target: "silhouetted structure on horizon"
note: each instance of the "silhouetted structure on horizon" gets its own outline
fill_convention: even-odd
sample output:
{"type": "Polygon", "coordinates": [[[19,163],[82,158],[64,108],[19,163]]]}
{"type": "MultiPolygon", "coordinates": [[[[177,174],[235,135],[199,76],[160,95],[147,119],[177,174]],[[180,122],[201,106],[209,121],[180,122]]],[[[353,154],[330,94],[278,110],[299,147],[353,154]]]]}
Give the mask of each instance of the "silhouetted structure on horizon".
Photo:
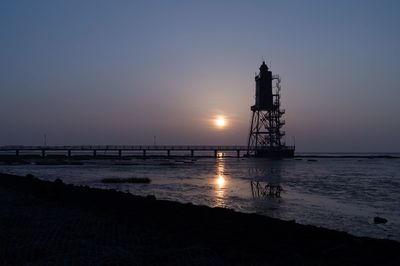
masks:
{"type": "Polygon", "coordinates": [[[294,146],[286,146],[282,138],[286,133],[281,129],[285,122],[282,117],[286,110],[280,108],[280,84],[281,80],[278,75],[273,75],[263,60],[259,73],[255,78],[256,86],[255,105],[251,106],[252,116],[249,136],[248,141],[248,156],[263,157],[293,157],[295,148],[294,146]]]}

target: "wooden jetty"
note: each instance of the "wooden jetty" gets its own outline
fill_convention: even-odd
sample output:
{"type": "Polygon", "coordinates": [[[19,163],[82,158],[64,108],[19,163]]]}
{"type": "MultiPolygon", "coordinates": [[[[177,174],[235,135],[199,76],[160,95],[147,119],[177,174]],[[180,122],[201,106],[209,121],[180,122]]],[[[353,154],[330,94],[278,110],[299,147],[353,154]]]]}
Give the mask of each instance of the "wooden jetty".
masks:
{"type": "Polygon", "coordinates": [[[73,146],[32,146],[10,145],[6,146],[0,146],[0,155],[7,155],[19,156],[26,155],[39,155],[42,157],[52,154],[63,155],[69,157],[79,154],[85,153],[86,154],[90,154],[94,157],[101,155],[114,155],[118,157],[128,156],[129,153],[135,152],[135,156],[141,156],[145,157],[149,155],[149,152],[162,152],[161,156],[177,156],[185,152],[190,156],[193,157],[200,152],[208,152],[215,157],[217,157],[227,152],[235,154],[238,157],[248,152],[248,146],[210,146],[202,145],[198,146],[192,145],[95,145],[73,146]]]}

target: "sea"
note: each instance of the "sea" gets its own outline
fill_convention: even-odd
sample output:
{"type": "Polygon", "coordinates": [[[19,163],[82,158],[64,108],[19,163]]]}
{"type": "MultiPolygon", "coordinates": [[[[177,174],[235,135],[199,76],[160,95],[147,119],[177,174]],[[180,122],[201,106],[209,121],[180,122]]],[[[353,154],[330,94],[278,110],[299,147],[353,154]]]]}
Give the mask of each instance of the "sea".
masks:
{"type": "Polygon", "coordinates": [[[261,158],[246,158],[224,157],[221,153],[218,158],[199,158],[195,157],[131,159],[117,160],[82,160],[80,165],[42,165],[38,164],[14,165],[0,165],[0,172],[21,175],[31,174],[46,180],[62,179],[66,183],[105,189],[113,189],[138,195],[153,195],[158,199],[168,200],[214,207],[227,208],[246,213],[254,213],[289,221],[347,232],[354,235],[396,240],[400,242],[400,154],[384,154],[398,158],[385,157],[378,154],[297,154],[296,158],[276,160],[261,158]],[[148,178],[152,181],[148,184],[112,183],[102,183],[103,178],[148,178]],[[387,223],[375,224],[373,219],[377,216],[387,219],[387,223]]]}

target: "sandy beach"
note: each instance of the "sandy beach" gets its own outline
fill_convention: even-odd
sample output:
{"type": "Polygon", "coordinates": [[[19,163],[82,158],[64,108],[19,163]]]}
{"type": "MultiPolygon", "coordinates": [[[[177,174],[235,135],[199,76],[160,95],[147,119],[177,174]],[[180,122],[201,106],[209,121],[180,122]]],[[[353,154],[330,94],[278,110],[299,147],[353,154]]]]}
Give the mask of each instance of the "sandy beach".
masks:
{"type": "Polygon", "coordinates": [[[44,181],[31,176],[24,177],[0,174],[0,265],[7,265],[400,265],[400,242],[352,236],[346,233],[274,219],[254,214],[245,214],[226,209],[205,207],[158,200],[153,196],[141,197],[111,190],[103,190],[63,184],[61,180],[54,182],[44,181]]]}

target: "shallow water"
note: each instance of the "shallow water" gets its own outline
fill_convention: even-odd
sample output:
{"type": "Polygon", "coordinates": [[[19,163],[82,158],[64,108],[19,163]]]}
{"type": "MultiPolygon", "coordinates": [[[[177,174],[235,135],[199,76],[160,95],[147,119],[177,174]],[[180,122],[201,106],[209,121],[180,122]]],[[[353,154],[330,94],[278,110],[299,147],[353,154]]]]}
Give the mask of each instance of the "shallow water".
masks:
{"type": "Polygon", "coordinates": [[[295,220],[299,223],[308,224],[344,231],[357,235],[400,240],[400,159],[320,158],[315,161],[287,159],[283,160],[275,160],[248,158],[200,158],[194,160],[190,159],[135,159],[127,161],[84,161],[85,165],[54,165],[50,166],[40,165],[0,165],[0,172],[4,172],[24,175],[30,173],[36,176],[51,180],[61,178],[64,182],[103,188],[112,188],[140,195],[154,195],[159,199],[164,199],[210,206],[231,208],[243,212],[254,212],[286,220],[295,220]],[[253,196],[250,181],[258,181],[262,184],[280,185],[283,189],[281,197],[253,196]],[[151,184],[103,184],[100,179],[108,177],[147,177],[152,180],[151,184]],[[376,225],[372,222],[375,215],[388,219],[388,223],[376,225]]]}

